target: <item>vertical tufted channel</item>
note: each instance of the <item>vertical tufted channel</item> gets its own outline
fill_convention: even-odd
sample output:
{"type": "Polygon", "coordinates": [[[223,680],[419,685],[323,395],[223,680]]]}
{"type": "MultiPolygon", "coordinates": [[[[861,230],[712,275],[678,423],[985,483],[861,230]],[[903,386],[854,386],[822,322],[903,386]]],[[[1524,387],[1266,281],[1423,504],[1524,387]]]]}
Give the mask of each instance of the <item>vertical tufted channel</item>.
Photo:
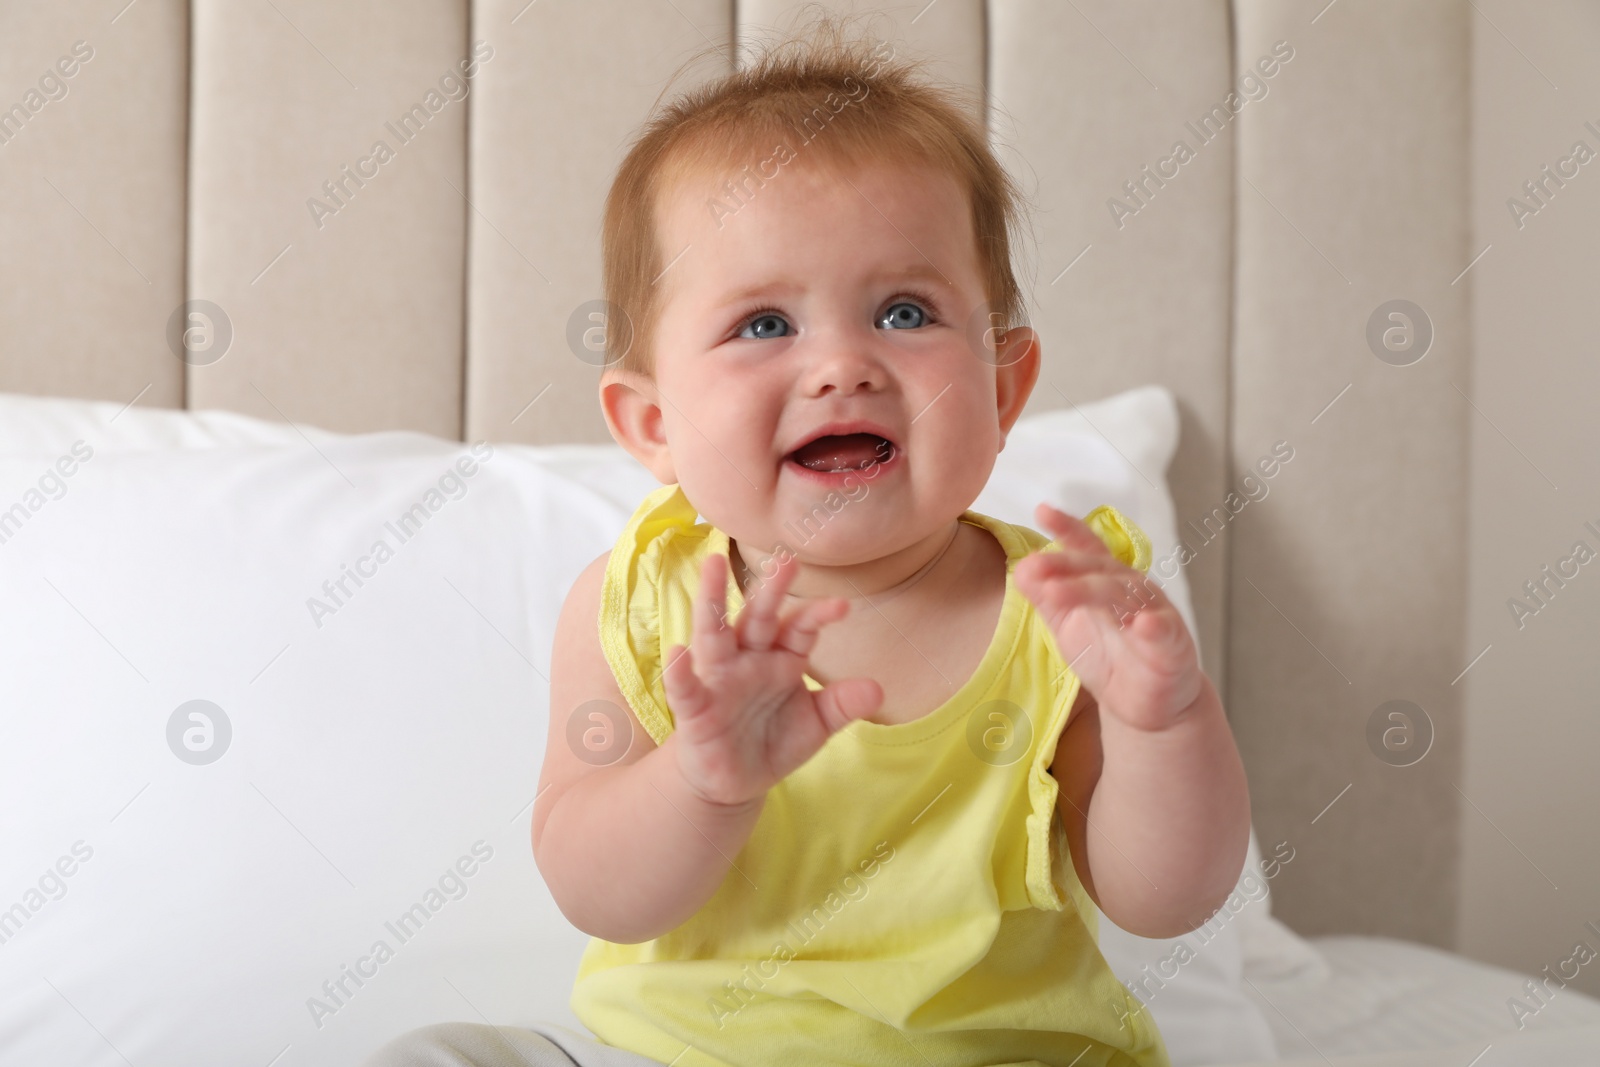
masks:
{"type": "MultiPolygon", "coordinates": [[[[1469,6],[1446,0],[1289,5],[1263,0],[1238,0],[1236,58],[1239,73],[1276,50],[1294,50],[1266,95],[1240,114],[1237,336],[1234,353],[1233,467],[1242,474],[1271,441],[1288,441],[1295,457],[1274,479],[1271,496],[1248,507],[1235,524],[1230,594],[1230,705],[1252,789],[1261,843],[1290,842],[1297,855],[1274,885],[1275,911],[1303,935],[1352,930],[1451,945],[1456,902],[1461,735],[1459,674],[1463,671],[1469,343],[1465,271],[1475,252],[1468,245],[1469,6]],[[1384,761],[1370,731],[1380,707],[1396,699],[1419,706],[1433,725],[1432,749],[1410,767],[1384,761]]],[[[1409,725],[1382,712],[1376,735],[1409,725]]]]}
{"type": "Polygon", "coordinates": [[[92,398],[170,407],[183,404],[183,365],[166,347],[167,320],[183,299],[188,14],[182,0],[150,0],[132,7],[74,2],[33,5],[19,0],[0,5],[0,170],[0,391],[92,398]]]}
{"type": "Polygon", "coordinates": [[[220,407],[354,432],[401,427],[452,438],[460,436],[466,200],[465,143],[469,102],[463,65],[494,63],[487,53],[473,54],[465,0],[319,4],[290,0],[246,4],[201,0],[194,3],[189,297],[215,303],[230,322],[234,339],[222,359],[189,368],[188,406],[220,407]]]}
{"type": "Polygon", "coordinates": [[[569,4],[523,0],[477,0],[473,7],[476,31],[494,41],[504,61],[486,66],[474,95],[471,155],[472,200],[466,427],[469,437],[530,443],[610,440],[599,412],[597,390],[602,356],[582,343],[591,303],[601,299],[600,225],[605,197],[618,165],[670,76],[693,54],[713,50],[671,87],[674,94],[727,70],[733,13],[730,0],[675,0],[670,5],[614,0],[569,4]],[[580,344],[569,344],[569,325],[575,323],[580,344]]]}

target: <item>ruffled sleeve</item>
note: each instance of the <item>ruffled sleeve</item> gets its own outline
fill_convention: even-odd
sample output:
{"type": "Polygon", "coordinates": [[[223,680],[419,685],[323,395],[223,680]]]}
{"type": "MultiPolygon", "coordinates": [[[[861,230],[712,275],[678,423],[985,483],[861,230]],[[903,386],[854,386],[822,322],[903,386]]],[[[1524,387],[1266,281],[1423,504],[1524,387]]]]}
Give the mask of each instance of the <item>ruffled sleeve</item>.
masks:
{"type": "Polygon", "coordinates": [[[673,730],[673,719],[667,703],[662,675],[661,577],[668,557],[686,547],[683,542],[696,531],[697,514],[677,484],[665,484],[643,499],[614,547],[602,581],[599,633],[602,650],[620,689],[638,720],[659,745],[673,730]]]}
{"type": "Polygon", "coordinates": [[[1125,564],[1142,572],[1148,571],[1152,558],[1152,547],[1147,535],[1135,524],[1111,505],[1102,505],[1092,510],[1083,520],[1107,545],[1115,557],[1125,564]]]}
{"type": "MultiPolygon", "coordinates": [[[[1046,675],[1038,679],[1038,704],[1049,708],[1029,772],[1030,813],[1027,818],[1026,888],[1031,905],[1044,910],[1063,910],[1070,894],[1093,933],[1097,928],[1091,904],[1078,882],[1072,866],[1064,826],[1056,816],[1059,786],[1049,769],[1081,685],[1078,678],[1063,663],[1052,634],[1035,613],[1037,640],[1046,644],[1044,659],[1049,665],[1046,675]]],[[[1152,558],[1151,542],[1142,530],[1114,507],[1102,504],[1082,519],[1101,538],[1119,561],[1141,572],[1147,572],[1152,558]]]]}

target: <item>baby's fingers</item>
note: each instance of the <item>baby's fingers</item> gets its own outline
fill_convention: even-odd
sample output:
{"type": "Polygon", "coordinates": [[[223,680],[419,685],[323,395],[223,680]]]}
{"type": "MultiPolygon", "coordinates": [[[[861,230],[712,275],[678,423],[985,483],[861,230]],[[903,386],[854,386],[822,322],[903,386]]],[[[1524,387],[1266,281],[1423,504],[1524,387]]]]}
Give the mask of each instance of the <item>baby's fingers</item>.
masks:
{"type": "Polygon", "coordinates": [[[1064,549],[1112,558],[1110,550],[1103,540],[1081,519],[1041,502],[1036,508],[1035,515],[1040,524],[1064,549]]]}
{"type": "Polygon", "coordinates": [[[732,659],[737,653],[738,637],[726,617],[727,558],[719,553],[711,553],[702,565],[701,586],[693,604],[692,654],[695,670],[701,674],[732,659]]]}
{"type": "Polygon", "coordinates": [[[1068,616],[1076,609],[1084,607],[1108,617],[1114,623],[1125,613],[1132,613],[1126,604],[1131,598],[1120,580],[1113,575],[1097,571],[1060,576],[1019,578],[1018,583],[1024,593],[1037,607],[1041,615],[1052,629],[1059,631],[1068,616]]]}
{"type": "Polygon", "coordinates": [[[1124,564],[1109,555],[1099,555],[1070,548],[1036,551],[1017,563],[1014,573],[1019,583],[1041,584],[1048,579],[1075,577],[1093,573],[1120,574],[1127,570],[1124,564]]]}
{"type": "Polygon", "coordinates": [[[782,647],[802,657],[808,657],[816,643],[821,627],[843,618],[849,611],[849,602],[840,597],[809,600],[783,620],[774,643],[776,647],[782,647]]]}
{"type": "Polygon", "coordinates": [[[667,650],[663,678],[664,686],[669,705],[676,719],[681,722],[698,714],[710,705],[710,692],[701,681],[691,665],[688,648],[680,644],[676,644],[667,650]]]}
{"type": "Polygon", "coordinates": [[[1015,580],[1024,593],[1036,602],[1051,586],[1063,582],[1069,583],[1095,577],[1108,578],[1121,593],[1130,611],[1137,611],[1140,607],[1165,603],[1165,596],[1159,585],[1146,574],[1128,567],[1111,556],[1098,556],[1070,550],[1036,552],[1019,562],[1014,571],[1015,580]]]}
{"type": "Polygon", "coordinates": [[[830,683],[817,693],[815,698],[817,710],[830,736],[857,719],[862,719],[876,711],[883,702],[883,691],[878,682],[866,678],[853,678],[830,683]]]}
{"type": "Polygon", "coordinates": [[[776,556],[777,567],[770,580],[758,586],[748,599],[737,623],[739,645],[745,648],[761,651],[771,648],[780,625],[778,614],[784,595],[793,580],[797,566],[791,556],[776,556]]]}

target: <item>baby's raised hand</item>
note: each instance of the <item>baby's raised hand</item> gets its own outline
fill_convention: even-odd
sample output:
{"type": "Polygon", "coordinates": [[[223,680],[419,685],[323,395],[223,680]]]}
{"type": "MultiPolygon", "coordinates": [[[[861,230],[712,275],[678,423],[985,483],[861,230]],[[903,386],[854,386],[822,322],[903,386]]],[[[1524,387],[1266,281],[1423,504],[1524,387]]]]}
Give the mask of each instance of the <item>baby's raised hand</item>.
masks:
{"type": "Polygon", "coordinates": [[[1060,551],[1036,552],[1017,564],[1013,574],[1019,588],[1035,605],[1055,635],[1059,650],[1102,709],[1134,727],[1154,731],[1171,726],[1201,693],[1203,681],[1195,645],[1178,611],[1154,582],[1116,558],[1097,534],[1083,521],[1041,503],[1035,513],[1042,526],[1062,546],[1060,551]]]}
{"type": "Polygon", "coordinates": [[[678,764],[690,789],[712,804],[735,806],[753,802],[815,754],[834,732],[878,709],[884,696],[877,682],[862,677],[834,682],[813,693],[801,678],[821,627],[844,617],[850,604],[843,598],[811,599],[779,617],[779,606],[799,566],[791,557],[781,556],[775,575],[751,596],[733,626],[726,621],[727,556],[712,553],[703,564],[700,591],[695,600],[691,651],[678,644],[668,649],[663,682],[676,725],[678,764]]]}

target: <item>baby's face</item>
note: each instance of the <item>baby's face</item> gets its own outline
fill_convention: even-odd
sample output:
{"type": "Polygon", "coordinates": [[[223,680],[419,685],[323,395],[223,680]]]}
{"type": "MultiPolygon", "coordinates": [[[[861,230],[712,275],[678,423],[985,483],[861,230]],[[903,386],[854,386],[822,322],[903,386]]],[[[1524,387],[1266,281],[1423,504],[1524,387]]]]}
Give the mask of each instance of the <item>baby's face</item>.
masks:
{"type": "Polygon", "coordinates": [[[659,475],[678,482],[705,519],[740,542],[772,553],[781,544],[806,563],[845,565],[877,559],[938,533],[977,498],[1037,371],[1037,342],[1026,328],[1008,330],[1009,355],[986,352],[970,324],[986,307],[968,201],[954,178],[936,170],[880,165],[835,177],[799,159],[755,192],[731,215],[713,216],[707,197],[734,204],[708,177],[686,179],[664,199],[659,223],[665,260],[683,253],[658,282],[668,287],[656,334],[655,379],[665,443],[659,475]]]}

